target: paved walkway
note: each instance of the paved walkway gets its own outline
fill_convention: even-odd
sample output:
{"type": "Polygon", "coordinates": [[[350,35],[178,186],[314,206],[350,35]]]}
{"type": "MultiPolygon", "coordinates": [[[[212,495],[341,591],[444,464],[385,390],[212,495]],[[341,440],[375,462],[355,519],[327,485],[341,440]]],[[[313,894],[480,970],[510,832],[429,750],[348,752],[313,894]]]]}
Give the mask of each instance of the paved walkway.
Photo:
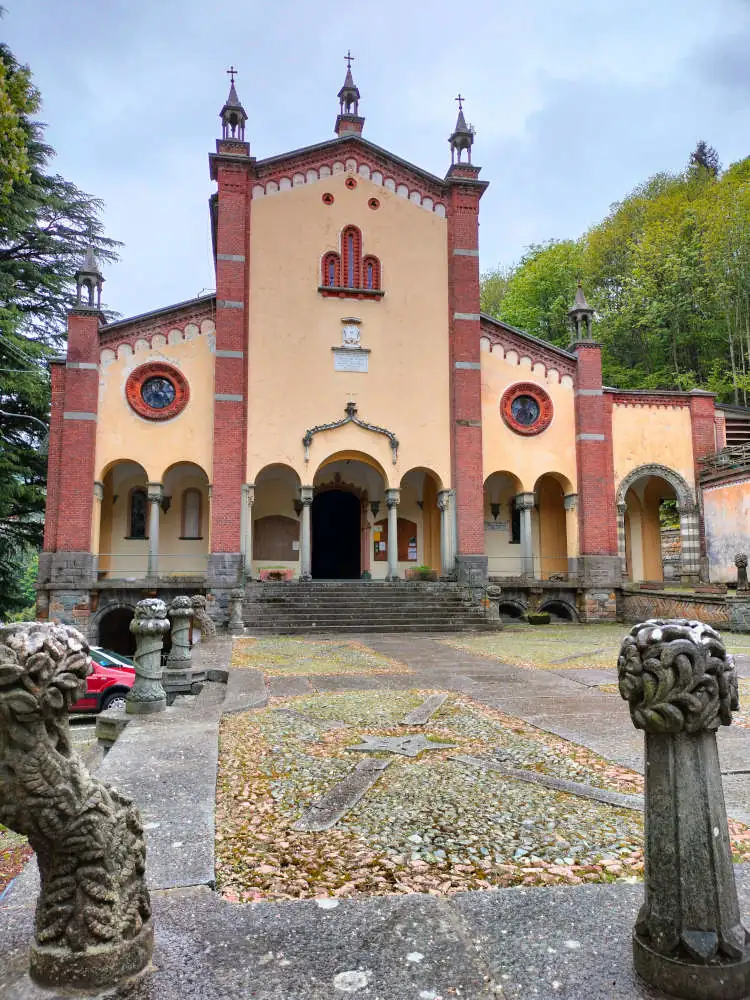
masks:
{"type": "MultiPolygon", "coordinates": [[[[141,1000],[341,1000],[346,996],[371,1000],[528,1000],[634,1000],[661,997],[634,981],[630,955],[630,934],[643,886],[624,884],[490,890],[437,898],[418,894],[335,901],[322,908],[316,900],[235,905],[213,893],[213,809],[220,714],[264,705],[268,692],[259,671],[230,670],[229,684],[209,683],[197,699],[184,699],[157,718],[136,717],[103,762],[99,774],[133,794],[149,830],[148,864],[157,941],[153,965],[140,979],[106,993],[106,997],[141,1000]]],[[[626,707],[618,698],[552,672],[513,667],[446,646],[428,637],[363,636],[362,643],[409,664],[412,674],[273,678],[269,693],[375,688],[434,687],[458,690],[631,766],[639,767],[642,737],[632,729],[626,707]]],[[[26,973],[28,944],[32,934],[35,876],[33,862],[0,904],[0,996],[5,1000],[44,1000],[58,995],[34,987],[26,973]]],[[[748,759],[750,732],[737,729],[722,734],[722,758],[726,767],[748,759]]],[[[729,812],[741,819],[747,807],[746,778],[727,779],[729,812]]],[[[230,643],[223,639],[199,653],[208,666],[227,666],[230,643]]],[[[750,915],[750,871],[737,869],[742,911],[750,915]]]]}

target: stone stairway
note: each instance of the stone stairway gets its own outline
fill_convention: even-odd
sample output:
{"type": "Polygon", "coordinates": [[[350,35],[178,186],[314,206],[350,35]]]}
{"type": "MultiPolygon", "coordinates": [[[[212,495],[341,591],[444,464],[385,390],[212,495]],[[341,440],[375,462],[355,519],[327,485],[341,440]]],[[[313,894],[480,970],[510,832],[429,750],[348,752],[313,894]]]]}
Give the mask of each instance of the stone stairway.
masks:
{"type": "Polygon", "coordinates": [[[244,622],[252,633],[293,633],[429,632],[492,631],[501,627],[499,622],[488,619],[482,605],[464,602],[465,589],[450,583],[398,582],[351,581],[274,582],[247,584],[244,606],[244,622]]]}

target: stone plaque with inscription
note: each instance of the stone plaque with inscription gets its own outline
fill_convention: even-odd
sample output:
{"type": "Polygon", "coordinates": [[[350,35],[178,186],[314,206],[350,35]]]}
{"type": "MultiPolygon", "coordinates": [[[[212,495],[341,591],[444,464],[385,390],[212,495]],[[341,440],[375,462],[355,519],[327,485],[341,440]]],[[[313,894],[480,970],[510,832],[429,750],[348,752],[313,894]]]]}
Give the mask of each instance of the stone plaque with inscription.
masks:
{"type": "Polygon", "coordinates": [[[366,373],[368,370],[368,351],[349,348],[343,348],[341,349],[334,349],[334,370],[348,372],[361,372],[366,373]]]}

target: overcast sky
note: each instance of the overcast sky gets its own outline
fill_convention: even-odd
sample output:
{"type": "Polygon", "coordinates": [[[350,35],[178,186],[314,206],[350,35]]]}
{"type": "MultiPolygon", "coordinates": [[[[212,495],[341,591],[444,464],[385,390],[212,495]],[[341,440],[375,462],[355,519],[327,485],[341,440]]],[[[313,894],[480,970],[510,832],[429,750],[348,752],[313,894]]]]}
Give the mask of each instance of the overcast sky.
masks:
{"type": "Polygon", "coordinates": [[[682,169],[698,137],[715,145],[725,166],[750,152],[750,0],[425,0],[322,4],[291,0],[3,0],[8,10],[0,30],[18,58],[30,65],[43,97],[48,140],[57,151],[55,170],[104,201],[107,234],[124,242],[120,264],[107,270],[106,304],[126,316],[191,297],[213,286],[207,201],[214,187],[208,176],[207,155],[218,133],[218,114],[228,91],[227,66],[239,66],[237,89],[249,116],[247,131],[253,155],[262,158],[332,137],[347,48],[351,48],[367,138],[442,177],[450,162],[447,140],[456,119],[455,94],[466,95],[466,118],[477,130],[473,159],[491,185],[482,201],[481,269],[513,263],[530,243],[579,235],[640,181],[656,171],[682,169]]]}

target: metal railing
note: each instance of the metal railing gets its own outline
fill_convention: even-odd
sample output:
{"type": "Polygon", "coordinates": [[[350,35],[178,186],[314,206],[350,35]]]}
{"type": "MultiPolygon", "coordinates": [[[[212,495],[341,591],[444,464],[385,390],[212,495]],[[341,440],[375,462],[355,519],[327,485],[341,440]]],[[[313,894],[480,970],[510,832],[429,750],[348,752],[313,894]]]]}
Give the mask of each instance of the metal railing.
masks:
{"type": "Polygon", "coordinates": [[[698,459],[698,463],[701,468],[700,477],[702,479],[737,469],[743,469],[750,466],[750,442],[723,448],[719,451],[698,459]]]}

